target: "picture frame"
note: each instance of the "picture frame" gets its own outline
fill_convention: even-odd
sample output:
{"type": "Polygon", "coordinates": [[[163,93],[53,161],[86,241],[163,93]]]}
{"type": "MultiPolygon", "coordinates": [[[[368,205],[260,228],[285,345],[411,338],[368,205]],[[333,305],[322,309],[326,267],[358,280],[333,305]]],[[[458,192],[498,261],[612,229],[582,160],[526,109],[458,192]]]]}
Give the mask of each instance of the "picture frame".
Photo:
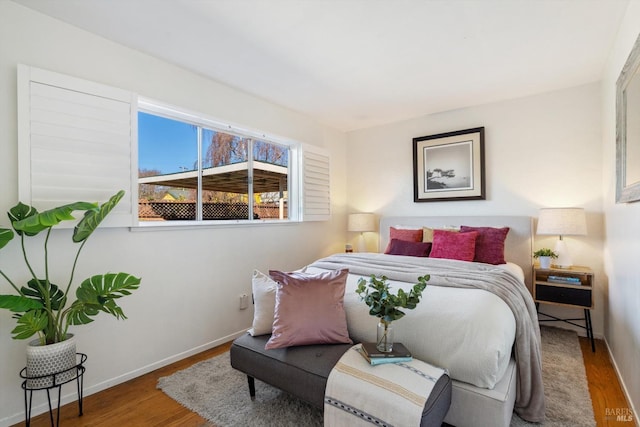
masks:
{"type": "Polygon", "coordinates": [[[413,138],[414,202],[427,202],[473,200],[485,200],[484,135],[484,127],[468,129],[413,138]]]}
{"type": "Polygon", "coordinates": [[[640,201],[640,164],[636,161],[640,153],[640,122],[637,118],[640,114],[640,35],[636,40],[616,83],[616,203],[630,203],[640,201]]]}

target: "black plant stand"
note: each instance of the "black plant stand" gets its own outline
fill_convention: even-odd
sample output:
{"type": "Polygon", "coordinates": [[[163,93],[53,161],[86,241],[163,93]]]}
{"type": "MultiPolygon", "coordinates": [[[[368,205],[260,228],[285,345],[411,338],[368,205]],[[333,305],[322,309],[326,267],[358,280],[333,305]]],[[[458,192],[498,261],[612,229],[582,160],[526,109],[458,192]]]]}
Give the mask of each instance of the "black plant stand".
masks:
{"type": "Polygon", "coordinates": [[[43,376],[33,377],[26,376],[26,367],[20,371],[20,377],[24,379],[22,383],[22,387],[24,391],[25,413],[25,417],[26,427],[30,427],[32,402],[33,391],[40,390],[46,390],[49,408],[51,426],[59,426],[61,391],[62,385],[72,381],[76,380],[78,396],[79,416],[83,415],[83,375],[86,369],[84,365],[87,359],[87,355],[83,353],[76,353],[77,359],[77,365],[66,370],[43,376]],[[28,387],[27,380],[41,379],[43,378],[51,378],[51,385],[44,387],[28,387]],[[58,390],[57,411],[56,421],[54,425],[53,410],[51,402],[50,390],[57,387],[58,390]],[[62,382],[57,381],[58,375],[74,370],[76,371],[74,376],[62,382]]]}

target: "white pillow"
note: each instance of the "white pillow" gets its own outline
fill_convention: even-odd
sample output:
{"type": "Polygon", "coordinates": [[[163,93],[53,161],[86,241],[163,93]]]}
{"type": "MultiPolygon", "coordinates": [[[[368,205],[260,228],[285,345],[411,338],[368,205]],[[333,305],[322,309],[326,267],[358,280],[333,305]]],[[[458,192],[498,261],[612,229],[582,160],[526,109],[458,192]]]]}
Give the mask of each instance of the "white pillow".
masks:
{"type": "Polygon", "coordinates": [[[252,327],[248,331],[250,335],[254,336],[267,334],[271,334],[274,318],[277,283],[268,276],[258,270],[254,270],[252,278],[252,288],[254,304],[254,317],[252,327]]]}

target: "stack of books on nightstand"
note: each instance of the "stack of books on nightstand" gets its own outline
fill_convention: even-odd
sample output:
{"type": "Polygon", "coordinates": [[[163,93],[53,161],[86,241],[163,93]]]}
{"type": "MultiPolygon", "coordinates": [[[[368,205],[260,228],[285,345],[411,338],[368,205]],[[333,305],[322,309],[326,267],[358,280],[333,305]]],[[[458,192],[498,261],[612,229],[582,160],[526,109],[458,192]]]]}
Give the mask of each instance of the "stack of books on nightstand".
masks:
{"type": "Polygon", "coordinates": [[[361,344],[362,346],[361,353],[366,360],[372,365],[376,365],[388,363],[408,362],[412,360],[412,355],[402,343],[393,343],[392,352],[382,352],[377,349],[375,343],[366,342],[361,344]]]}
{"type": "Polygon", "coordinates": [[[558,276],[550,275],[547,279],[548,282],[566,284],[574,284],[579,285],[582,283],[581,282],[580,278],[576,277],[566,276],[558,276]]]}

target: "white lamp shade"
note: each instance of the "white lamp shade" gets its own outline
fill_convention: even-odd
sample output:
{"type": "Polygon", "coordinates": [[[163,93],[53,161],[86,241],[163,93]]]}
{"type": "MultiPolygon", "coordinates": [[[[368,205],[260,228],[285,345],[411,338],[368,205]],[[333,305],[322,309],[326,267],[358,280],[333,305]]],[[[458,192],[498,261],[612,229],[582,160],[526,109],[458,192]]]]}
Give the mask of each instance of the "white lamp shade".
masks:
{"type": "Polygon", "coordinates": [[[558,235],[559,239],[556,244],[554,251],[557,255],[554,266],[561,268],[570,268],[572,265],[572,260],[562,236],[571,235],[587,235],[585,211],[581,208],[542,208],[539,213],[537,232],[538,235],[558,235]]]}
{"type": "Polygon", "coordinates": [[[587,235],[586,219],[584,209],[580,208],[541,208],[539,214],[537,232],[538,235],[556,235],[560,236],[567,235],[587,235]]]}
{"type": "Polygon", "coordinates": [[[357,214],[350,214],[348,217],[348,231],[355,232],[368,232],[376,230],[375,215],[371,213],[359,213],[357,214]]]}

